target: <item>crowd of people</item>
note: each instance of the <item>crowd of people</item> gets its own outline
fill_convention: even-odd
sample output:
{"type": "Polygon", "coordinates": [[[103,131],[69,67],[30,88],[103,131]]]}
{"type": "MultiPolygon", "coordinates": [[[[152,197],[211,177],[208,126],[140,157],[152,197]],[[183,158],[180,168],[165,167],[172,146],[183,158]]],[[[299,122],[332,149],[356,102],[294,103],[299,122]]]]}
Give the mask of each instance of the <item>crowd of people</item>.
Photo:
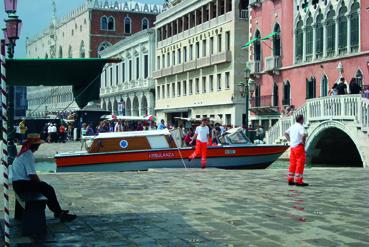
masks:
{"type": "Polygon", "coordinates": [[[55,123],[50,122],[46,124],[45,124],[41,134],[41,138],[48,143],[55,143],[60,142],[64,143],[67,141],[72,140],[73,132],[73,125],[69,124],[60,124],[59,126],[55,123]]]}

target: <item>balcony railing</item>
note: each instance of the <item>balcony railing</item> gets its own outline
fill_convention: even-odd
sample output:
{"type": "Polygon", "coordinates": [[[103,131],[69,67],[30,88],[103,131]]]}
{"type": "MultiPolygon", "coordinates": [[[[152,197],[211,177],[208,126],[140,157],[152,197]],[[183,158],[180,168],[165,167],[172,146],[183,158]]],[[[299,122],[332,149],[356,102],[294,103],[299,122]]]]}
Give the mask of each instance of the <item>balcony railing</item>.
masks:
{"type": "Polygon", "coordinates": [[[260,61],[256,60],[255,61],[251,61],[249,64],[250,69],[250,73],[253,74],[260,73],[261,68],[260,63],[260,61]]]}
{"type": "Polygon", "coordinates": [[[270,56],[272,57],[267,57],[265,60],[265,70],[268,71],[275,71],[279,69],[281,67],[280,58],[279,56],[270,56]]]}
{"type": "Polygon", "coordinates": [[[248,20],[249,16],[249,13],[247,9],[244,9],[240,10],[240,19],[243,19],[248,20]]]}

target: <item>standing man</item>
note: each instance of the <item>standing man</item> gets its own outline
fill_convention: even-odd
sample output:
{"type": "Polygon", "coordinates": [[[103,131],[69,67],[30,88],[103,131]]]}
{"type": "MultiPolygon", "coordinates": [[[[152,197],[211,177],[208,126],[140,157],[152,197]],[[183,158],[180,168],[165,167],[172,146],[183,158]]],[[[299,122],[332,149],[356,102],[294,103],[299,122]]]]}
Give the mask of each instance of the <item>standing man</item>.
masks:
{"type": "Polygon", "coordinates": [[[304,119],[303,115],[298,115],[296,118],[296,123],[289,128],[285,133],[285,136],[290,143],[290,164],[288,176],[288,185],[304,186],[308,186],[308,184],[303,182],[304,165],[306,160],[305,143],[306,143],[307,135],[303,126],[304,119]]]}
{"type": "Polygon", "coordinates": [[[157,129],[158,130],[162,130],[166,129],[165,123],[164,119],[161,119],[161,121],[158,126],[157,129]]]}
{"type": "Polygon", "coordinates": [[[13,176],[12,181],[13,188],[16,193],[40,193],[47,198],[47,205],[50,210],[54,213],[55,218],[59,218],[63,222],[69,222],[75,219],[77,215],[71,214],[70,215],[68,210],[62,210],[59,204],[54,188],[45,182],[41,181],[36,172],[35,167],[35,158],[33,153],[37,151],[39,147],[43,142],[41,139],[39,134],[29,134],[25,140],[23,145],[21,149],[13,163],[12,168],[11,166],[13,176]]]}
{"type": "Polygon", "coordinates": [[[196,140],[196,144],[195,151],[189,156],[188,161],[190,161],[195,158],[201,153],[201,168],[204,169],[206,168],[207,156],[207,146],[209,139],[209,133],[208,120],[207,118],[203,118],[200,126],[197,127],[194,135],[192,139],[191,144],[196,140]]]}

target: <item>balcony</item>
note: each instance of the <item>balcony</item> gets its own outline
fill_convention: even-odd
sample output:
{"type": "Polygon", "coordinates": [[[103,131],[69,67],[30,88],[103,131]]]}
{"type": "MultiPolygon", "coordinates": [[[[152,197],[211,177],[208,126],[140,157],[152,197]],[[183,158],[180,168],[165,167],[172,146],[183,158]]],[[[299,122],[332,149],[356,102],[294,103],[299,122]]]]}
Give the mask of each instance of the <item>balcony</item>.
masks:
{"type": "Polygon", "coordinates": [[[260,64],[261,65],[260,61],[256,61],[258,60],[249,62],[250,73],[253,74],[259,74],[261,69],[261,68],[260,64]]]}
{"type": "Polygon", "coordinates": [[[225,51],[227,52],[224,52],[217,54],[211,56],[211,64],[213,65],[222,63],[231,62],[232,58],[232,53],[229,51],[225,51]]]}
{"type": "Polygon", "coordinates": [[[197,64],[196,60],[192,61],[191,61],[184,64],[184,71],[187,71],[196,69],[197,64]]]}
{"type": "Polygon", "coordinates": [[[265,71],[269,72],[273,72],[273,73],[279,70],[281,66],[280,59],[280,57],[278,56],[269,56],[271,57],[266,57],[265,62],[265,71]]]}
{"type": "Polygon", "coordinates": [[[162,70],[156,70],[158,71],[153,71],[153,78],[157,79],[158,78],[162,77],[162,70]]]}
{"type": "Polygon", "coordinates": [[[203,67],[210,66],[211,63],[210,58],[211,57],[204,57],[197,60],[197,68],[201,68],[203,67]]]}
{"type": "Polygon", "coordinates": [[[184,71],[184,67],[183,63],[175,66],[173,66],[173,74],[175,74],[180,73],[184,71]]]}
{"type": "Polygon", "coordinates": [[[273,95],[264,95],[266,96],[262,96],[252,97],[250,100],[250,111],[251,111],[256,114],[260,115],[265,114],[279,114],[279,110],[278,106],[274,106],[273,103],[273,95]]]}

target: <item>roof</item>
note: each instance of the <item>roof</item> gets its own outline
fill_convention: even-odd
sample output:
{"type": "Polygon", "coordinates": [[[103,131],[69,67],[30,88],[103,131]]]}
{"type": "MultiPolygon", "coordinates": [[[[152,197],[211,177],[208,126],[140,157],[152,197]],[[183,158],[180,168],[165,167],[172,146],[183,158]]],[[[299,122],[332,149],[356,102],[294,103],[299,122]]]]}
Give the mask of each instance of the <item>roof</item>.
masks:
{"type": "Polygon", "coordinates": [[[149,136],[153,136],[170,135],[170,132],[166,129],[164,130],[157,130],[141,131],[137,131],[119,132],[99,133],[99,135],[94,138],[96,139],[102,139],[117,138],[136,137],[149,136]]]}
{"type": "Polygon", "coordinates": [[[6,67],[7,81],[10,85],[25,86],[73,86],[73,95],[76,101],[77,105],[81,108],[85,107],[89,101],[99,100],[100,85],[101,83],[100,79],[103,68],[106,63],[110,63],[121,62],[117,59],[7,59],[5,65],[6,67]]]}

